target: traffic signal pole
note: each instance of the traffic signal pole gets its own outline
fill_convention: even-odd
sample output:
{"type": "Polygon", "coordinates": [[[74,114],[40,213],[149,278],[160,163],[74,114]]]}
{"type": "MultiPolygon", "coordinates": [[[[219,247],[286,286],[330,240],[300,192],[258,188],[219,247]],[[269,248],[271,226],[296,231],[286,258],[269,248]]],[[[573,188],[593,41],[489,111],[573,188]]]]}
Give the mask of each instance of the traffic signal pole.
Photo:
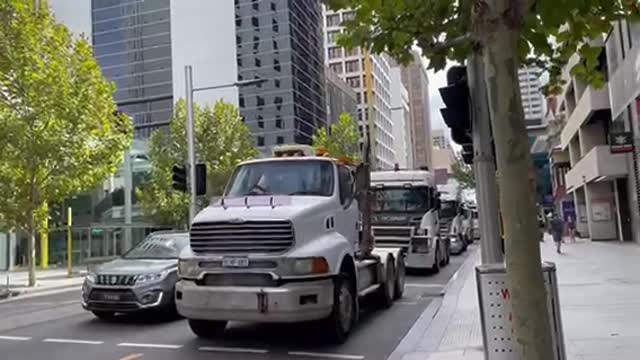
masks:
{"type": "Polygon", "coordinates": [[[473,55],[468,58],[467,72],[471,98],[472,132],[474,151],[474,159],[473,163],[476,187],[476,197],[478,208],[481,254],[482,264],[503,263],[502,243],[499,219],[495,162],[492,143],[490,116],[487,91],[484,80],[484,65],[480,56],[473,55]]]}
{"type": "Polygon", "coordinates": [[[189,210],[189,227],[197,212],[196,205],[197,196],[196,195],[196,188],[195,184],[196,174],[195,140],[194,138],[195,126],[193,110],[193,89],[192,66],[185,66],[185,78],[186,100],[187,124],[188,161],[188,166],[187,166],[189,186],[188,187],[190,195],[189,210]]]}

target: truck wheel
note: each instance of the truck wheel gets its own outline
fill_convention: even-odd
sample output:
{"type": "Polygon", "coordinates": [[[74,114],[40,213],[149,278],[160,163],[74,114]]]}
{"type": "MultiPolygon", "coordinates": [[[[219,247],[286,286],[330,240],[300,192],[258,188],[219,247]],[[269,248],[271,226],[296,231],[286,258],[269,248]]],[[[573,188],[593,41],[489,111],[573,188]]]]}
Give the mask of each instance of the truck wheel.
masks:
{"type": "Polygon", "coordinates": [[[394,267],[394,263],[393,259],[390,255],[387,259],[386,274],[385,278],[381,285],[376,294],[379,305],[384,308],[388,308],[392,306],[395,297],[396,281],[397,280],[394,267]]]}
{"type": "Polygon", "coordinates": [[[439,273],[440,269],[441,249],[441,248],[439,241],[436,247],[436,251],[434,261],[434,263],[431,269],[434,274],[439,273]]]}
{"type": "Polygon", "coordinates": [[[227,321],[217,321],[203,320],[189,319],[188,322],[190,328],[194,334],[201,338],[210,338],[222,335],[227,324],[227,321]]]}
{"type": "Polygon", "coordinates": [[[449,246],[447,247],[446,254],[446,258],[445,265],[448,265],[450,263],[451,255],[450,243],[449,241],[449,246]]]}
{"type": "Polygon", "coordinates": [[[356,317],[356,297],[357,295],[348,275],[343,273],[334,279],[334,298],[332,312],[324,321],[323,327],[327,330],[325,332],[329,337],[331,342],[341,344],[345,342],[355,323],[356,317]]]}
{"type": "Polygon", "coordinates": [[[395,289],[394,294],[394,299],[398,299],[402,298],[405,286],[406,272],[404,255],[401,255],[401,259],[398,259],[396,273],[395,289]]]}

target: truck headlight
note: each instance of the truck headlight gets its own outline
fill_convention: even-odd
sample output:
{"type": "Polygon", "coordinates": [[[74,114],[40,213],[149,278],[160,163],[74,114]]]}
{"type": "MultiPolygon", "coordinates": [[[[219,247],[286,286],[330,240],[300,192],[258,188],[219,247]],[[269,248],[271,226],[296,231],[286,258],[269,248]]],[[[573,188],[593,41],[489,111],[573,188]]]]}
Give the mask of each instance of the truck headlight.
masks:
{"type": "Polygon", "coordinates": [[[178,274],[180,278],[196,278],[199,274],[199,268],[197,260],[185,259],[180,259],[178,262],[178,274]]]}
{"type": "Polygon", "coordinates": [[[329,267],[327,262],[325,258],[321,257],[315,257],[311,258],[295,259],[293,265],[293,272],[297,275],[306,275],[325,274],[329,272],[329,267]]]}
{"type": "Polygon", "coordinates": [[[415,235],[419,236],[423,236],[427,235],[427,230],[423,228],[417,228],[415,231],[415,235]]]}

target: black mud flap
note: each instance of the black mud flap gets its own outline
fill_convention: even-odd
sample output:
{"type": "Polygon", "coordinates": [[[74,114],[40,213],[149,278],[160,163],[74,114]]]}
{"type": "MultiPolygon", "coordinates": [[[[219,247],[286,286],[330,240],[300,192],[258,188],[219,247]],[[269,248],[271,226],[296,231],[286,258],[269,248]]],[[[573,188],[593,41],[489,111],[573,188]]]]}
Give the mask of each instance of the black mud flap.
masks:
{"type": "Polygon", "coordinates": [[[260,313],[266,313],[269,311],[268,304],[268,295],[262,288],[259,293],[255,294],[257,295],[257,306],[260,313]]]}

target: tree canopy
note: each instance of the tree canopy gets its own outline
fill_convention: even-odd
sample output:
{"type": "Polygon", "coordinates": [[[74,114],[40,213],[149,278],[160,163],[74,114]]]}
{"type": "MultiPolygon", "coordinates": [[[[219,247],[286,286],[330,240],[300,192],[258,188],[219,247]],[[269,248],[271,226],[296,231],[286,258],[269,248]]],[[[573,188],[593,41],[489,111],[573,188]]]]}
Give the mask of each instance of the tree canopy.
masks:
{"type": "Polygon", "coordinates": [[[360,134],[357,123],[348,113],[342,113],[336,123],[331,124],[327,132],[327,128],[318,128],[312,138],[312,144],[316,149],[323,148],[328,151],[331,155],[337,158],[344,157],[355,163],[360,161],[361,155],[359,146],[360,134]]]}
{"type": "Polygon", "coordinates": [[[456,161],[452,165],[452,170],[453,176],[464,189],[475,189],[475,179],[472,166],[466,164],[460,159],[456,157],[456,161]]]}
{"type": "MultiPolygon", "coordinates": [[[[228,179],[236,165],[240,162],[254,157],[258,155],[254,139],[235,105],[219,101],[212,107],[208,106],[202,107],[194,103],[195,137],[195,146],[197,162],[206,164],[208,182],[207,195],[199,199],[199,206],[206,206],[212,196],[221,195],[228,179]]],[[[168,130],[159,129],[151,135],[149,155],[152,166],[149,182],[137,190],[145,216],[155,224],[173,226],[184,229],[187,225],[188,215],[189,195],[172,189],[172,169],[175,164],[181,166],[187,163],[188,155],[186,136],[186,101],[180,100],[176,105],[168,130]]]]}
{"type": "Polygon", "coordinates": [[[109,175],[115,172],[122,159],[123,152],[130,144],[133,132],[130,118],[118,113],[113,99],[114,85],[105,79],[93,55],[91,47],[85,38],[75,39],[65,26],[57,24],[45,5],[36,12],[32,1],[22,0],[0,1],[0,140],[4,147],[0,155],[0,196],[3,200],[0,206],[0,221],[5,227],[24,230],[32,236],[29,242],[30,284],[35,284],[35,233],[47,217],[47,204],[61,201],[72,194],[93,189],[109,175]]]}

